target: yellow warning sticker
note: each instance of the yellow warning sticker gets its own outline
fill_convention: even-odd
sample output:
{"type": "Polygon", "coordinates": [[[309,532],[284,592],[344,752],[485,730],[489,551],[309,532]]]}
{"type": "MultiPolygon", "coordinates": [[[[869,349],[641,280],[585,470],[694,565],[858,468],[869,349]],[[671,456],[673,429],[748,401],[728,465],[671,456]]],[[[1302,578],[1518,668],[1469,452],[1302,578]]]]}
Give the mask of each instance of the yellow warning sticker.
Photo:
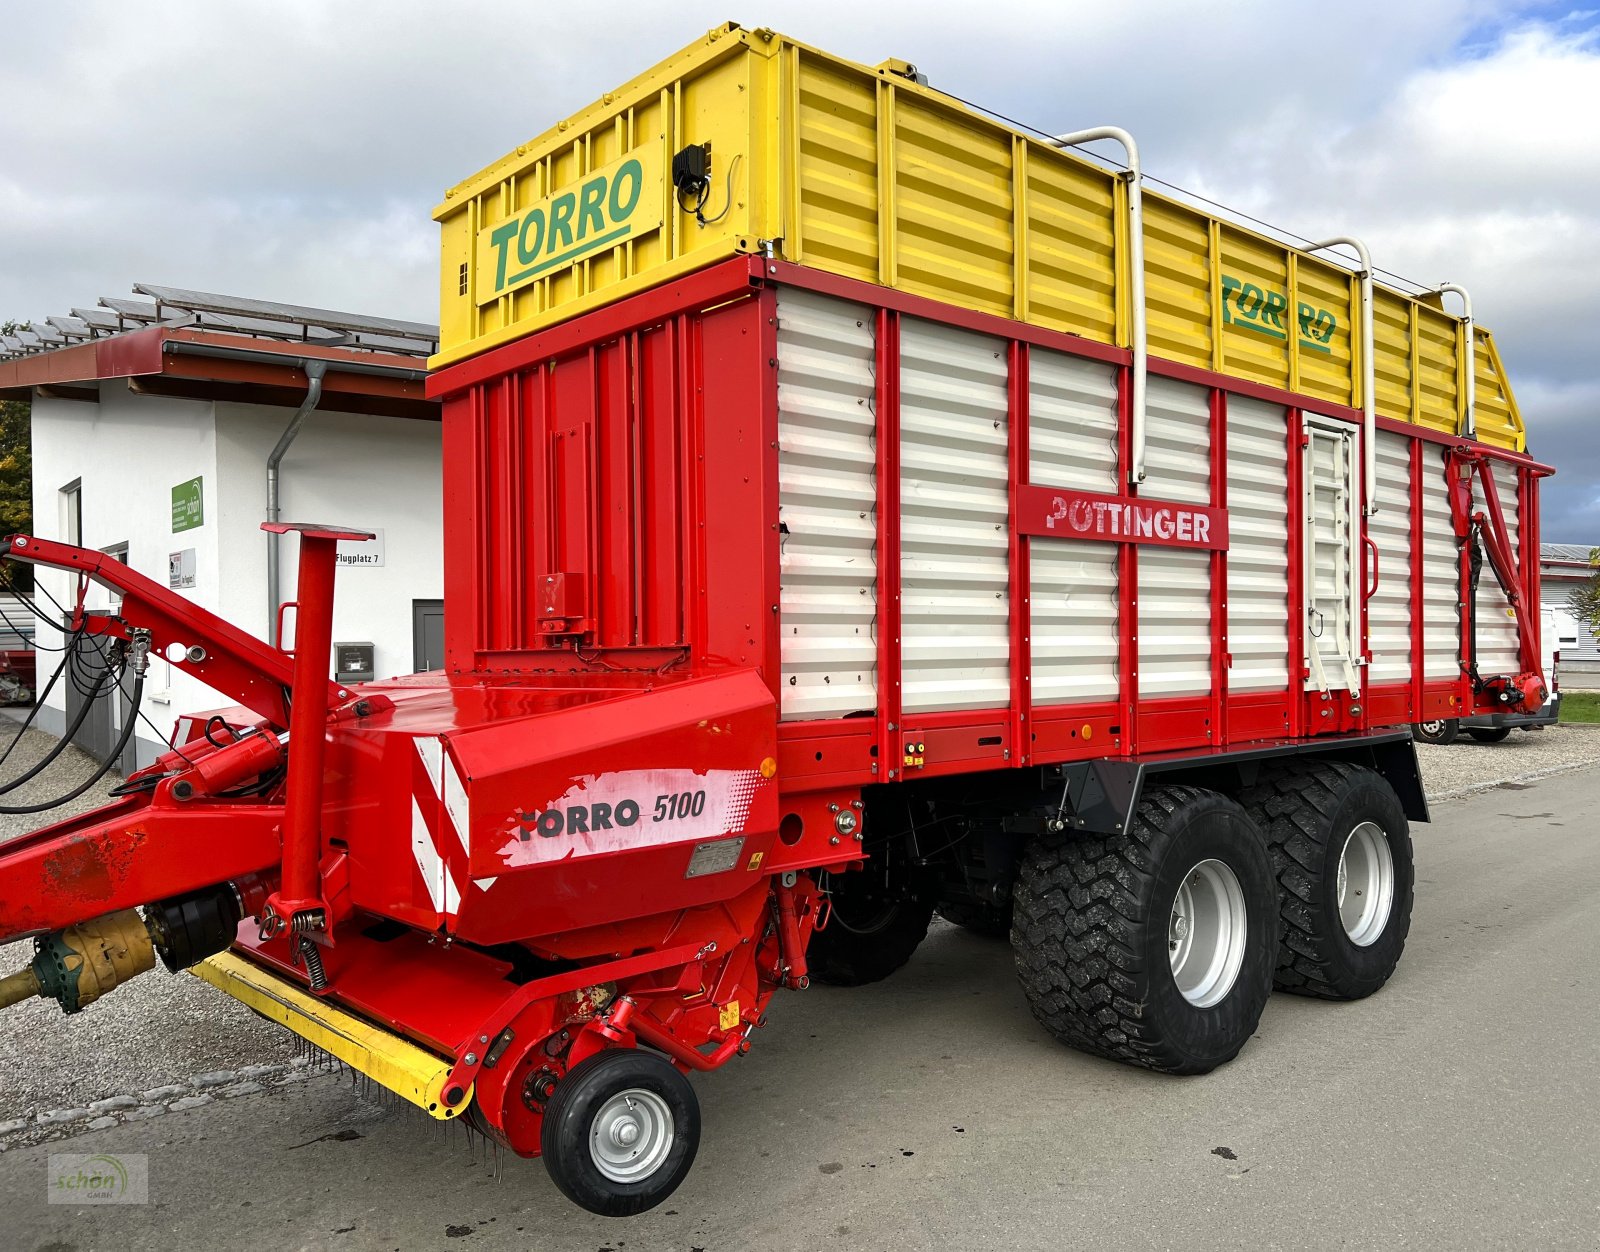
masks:
{"type": "Polygon", "coordinates": [[[759,868],[763,862],[764,856],[764,852],[756,852],[751,856],[747,865],[747,871],[753,872],[759,868]]]}
{"type": "Polygon", "coordinates": [[[741,1017],[739,1001],[734,1000],[721,1007],[720,1014],[720,1028],[724,1031],[738,1029],[741,1017]]]}

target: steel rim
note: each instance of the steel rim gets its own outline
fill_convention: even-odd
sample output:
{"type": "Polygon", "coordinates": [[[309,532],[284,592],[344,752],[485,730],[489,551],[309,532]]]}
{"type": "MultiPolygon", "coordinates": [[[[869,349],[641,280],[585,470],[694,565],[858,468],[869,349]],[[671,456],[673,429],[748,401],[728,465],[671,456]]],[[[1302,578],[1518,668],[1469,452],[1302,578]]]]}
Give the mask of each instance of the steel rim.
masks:
{"type": "Polygon", "coordinates": [[[1436,736],[1442,733],[1445,725],[1444,721],[1427,721],[1419,724],[1421,729],[1425,735],[1432,736],[1436,736]]]}
{"type": "Polygon", "coordinates": [[[642,1181],[659,1169],[675,1142],[675,1122],[670,1108],[656,1092],[633,1087],[618,1093],[602,1104],[591,1123],[589,1143],[592,1160],[600,1173],[611,1181],[624,1184],[642,1181]]]}
{"type": "Polygon", "coordinates": [[[1337,898],[1341,921],[1347,936],[1356,947],[1368,947],[1382,935],[1392,910],[1394,887],[1393,857],[1386,834],[1377,823],[1366,821],[1357,825],[1347,837],[1340,856],[1337,873],[1337,898]]]}
{"type": "Polygon", "coordinates": [[[1215,1006],[1231,992],[1242,966],[1247,940],[1247,911],[1242,887],[1235,872],[1221,860],[1207,859],[1197,864],[1184,877],[1176,894],[1169,922],[1169,953],[1173,977],[1179,991],[1190,1004],[1201,1009],[1215,1006]]]}

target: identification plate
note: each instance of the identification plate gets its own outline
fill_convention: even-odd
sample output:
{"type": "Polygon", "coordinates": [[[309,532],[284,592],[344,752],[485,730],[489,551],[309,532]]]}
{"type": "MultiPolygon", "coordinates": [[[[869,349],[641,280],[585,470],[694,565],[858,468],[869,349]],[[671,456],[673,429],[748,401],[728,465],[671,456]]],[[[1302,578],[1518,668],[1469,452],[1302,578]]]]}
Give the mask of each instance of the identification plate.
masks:
{"type": "Polygon", "coordinates": [[[745,837],[739,837],[695,844],[685,875],[690,878],[728,871],[738,865],[745,837]]]}

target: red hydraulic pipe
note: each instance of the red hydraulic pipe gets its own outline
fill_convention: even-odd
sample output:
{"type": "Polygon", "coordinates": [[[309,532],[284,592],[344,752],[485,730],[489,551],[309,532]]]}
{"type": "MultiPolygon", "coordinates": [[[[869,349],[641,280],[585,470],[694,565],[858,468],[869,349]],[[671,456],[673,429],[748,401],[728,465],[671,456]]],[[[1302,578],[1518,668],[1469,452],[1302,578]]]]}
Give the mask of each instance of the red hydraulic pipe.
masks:
{"type": "Polygon", "coordinates": [[[630,1016],[629,1027],[637,1038],[664,1052],[687,1067],[699,1071],[707,1071],[717,1068],[737,1053],[744,1042],[744,1032],[734,1032],[711,1053],[702,1053],[688,1046],[669,1033],[647,1014],[637,1013],[630,1016]]]}
{"type": "Polygon", "coordinates": [[[275,533],[298,532],[300,537],[293,679],[283,832],[282,886],[269,900],[269,908],[285,923],[301,922],[295,929],[317,931],[326,923],[326,904],[321,895],[320,866],[322,796],[328,713],[328,675],[330,666],[336,546],[339,540],[368,540],[373,534],[329,527],[269,522],[262,529],[275,533]]]}
{"type": "Polygon", "coordinates": [[[806,956],[806,944],[801,937],[796,885],[786,883],[780,877],[776,889],[781,960],[784,966],[783,977],[785,987],[798,990],[805,989],[809,984],[806,956]]]}

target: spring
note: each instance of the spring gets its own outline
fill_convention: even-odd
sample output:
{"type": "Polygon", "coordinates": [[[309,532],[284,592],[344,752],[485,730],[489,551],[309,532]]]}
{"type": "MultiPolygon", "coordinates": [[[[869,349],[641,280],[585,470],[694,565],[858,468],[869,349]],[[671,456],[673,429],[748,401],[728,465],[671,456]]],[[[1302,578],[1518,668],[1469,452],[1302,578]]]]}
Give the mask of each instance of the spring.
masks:
{"type": "Polygon", "coordinates": [[[306,968],[311,989],[318,992],[328,985],[319,949],[315,942],[303,936],[299,939],[299,949],[306,968]]]}

